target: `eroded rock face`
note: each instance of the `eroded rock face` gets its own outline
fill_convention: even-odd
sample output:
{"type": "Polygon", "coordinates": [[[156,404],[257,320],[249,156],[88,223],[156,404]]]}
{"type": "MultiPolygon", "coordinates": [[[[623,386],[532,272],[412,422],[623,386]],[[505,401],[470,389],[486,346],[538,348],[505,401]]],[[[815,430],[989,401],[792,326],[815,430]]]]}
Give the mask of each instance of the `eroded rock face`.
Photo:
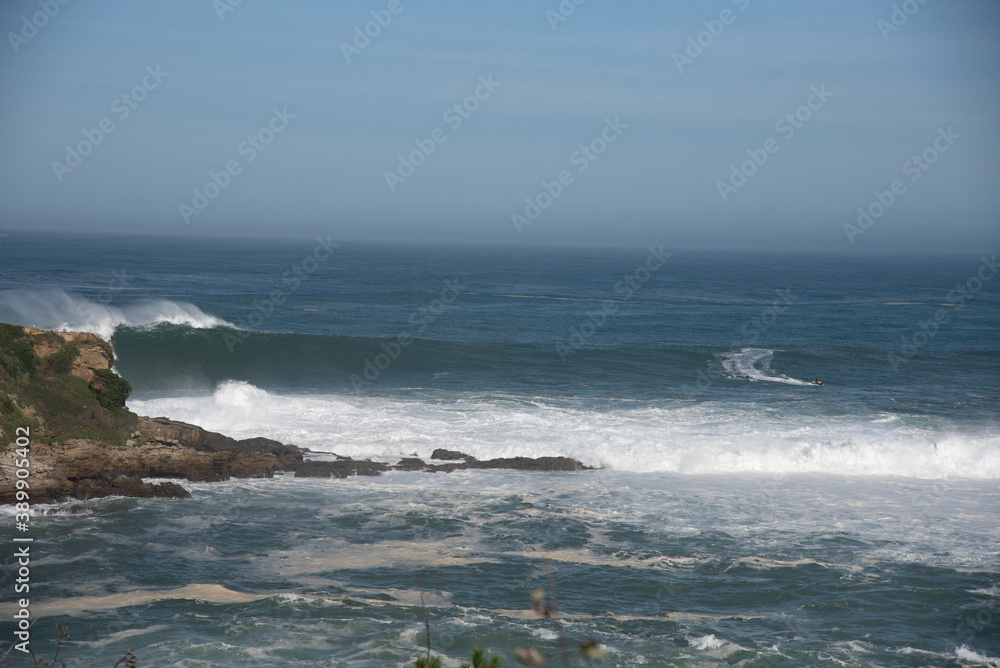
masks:
{"type": "Polygon", "coordinates": [[[89,383],[93,379],[95,370],[110,369],[114,362],[114,353],[111,344],[94,334],[87,332],[57,332],[41,330],[30,327],[25,327],[24,332],[32,338],[34,350],[40,357],[45,358],[59,350],[61,343],[79,350],[79,354],[72,366],[71,375],[81,378],[89,383]]]}

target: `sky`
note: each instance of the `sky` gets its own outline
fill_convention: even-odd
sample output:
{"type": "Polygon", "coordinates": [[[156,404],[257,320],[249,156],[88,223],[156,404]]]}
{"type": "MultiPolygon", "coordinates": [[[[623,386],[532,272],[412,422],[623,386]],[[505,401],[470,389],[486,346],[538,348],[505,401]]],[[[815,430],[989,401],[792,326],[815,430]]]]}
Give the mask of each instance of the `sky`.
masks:
{"type": "Polygon", "coordinates": [[[992,0],[744,0],[611,2],[607,0],[343,0],[338,2],[257,0],[21,0],[4,2],[0,16],[0,229],[225,236],[332,236],[338,239],[505,244],[588,245],[666,244],[671,247],[839,252],[917,252],[994,253],[1000,245],[1000,4],[992,0]]]}

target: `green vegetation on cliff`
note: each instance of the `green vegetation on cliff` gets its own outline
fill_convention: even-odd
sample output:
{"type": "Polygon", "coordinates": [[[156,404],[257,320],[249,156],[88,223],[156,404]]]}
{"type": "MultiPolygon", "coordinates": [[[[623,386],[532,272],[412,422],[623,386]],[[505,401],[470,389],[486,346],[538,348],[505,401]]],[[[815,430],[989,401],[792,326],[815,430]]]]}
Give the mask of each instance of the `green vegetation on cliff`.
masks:
{"type": "Polygon", "coordinates": [[[5,324],[0,324],[0,374],[12,378],[33,374],[37,369],[39,361],[34,351],[31,339],[25,335],[23,328],[5,324]]]}
{"type": "Polygon", "coordinates": [[[0,447],[5,448],[14,439],[15,427],[29,426],[34,437],[46,443],[81,438],[93,439],[112,444],[123,444],[136,427],[137,417],[123,407],[131,389],[126,381],[107,370],[96,369],[90,382],[70,374],[80,351],[56,336],[45,336],[45,344],[57,350],[41,359],[35,351],[35,342],[23,328],[0,323],[0,447]]]}
{"type": "Polygon", "coordinates": [[[90,390],[94,392],[99,402],[104,408],[112,411],[125,408],[127,399],[131,393],[132,389],[128,381],[109,370],[96,370],[93,379],[88,386],[90,390]]]}

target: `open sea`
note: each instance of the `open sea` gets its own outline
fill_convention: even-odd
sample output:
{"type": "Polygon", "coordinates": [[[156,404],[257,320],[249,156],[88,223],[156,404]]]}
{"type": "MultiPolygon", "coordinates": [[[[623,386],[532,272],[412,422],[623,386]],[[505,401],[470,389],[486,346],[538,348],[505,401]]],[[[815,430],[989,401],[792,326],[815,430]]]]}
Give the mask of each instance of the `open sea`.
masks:
{"type": "MultiPolygon", "coordinates": [[[[107,499],[60,504],[35,519],[32,571],[33,647],[44,658],[55,652],[56,623],[70,623],[72,639],[62,651],[109,667],[130,647],[143,667],[407,667],[427,650],[421,586],[435,653],[453,668],[478,644],[513,660],[515,647],[536,647],[561,667],[557,626],[530,613],[530,592],[540,586],[556,599],[573,666],[589,665],[574,648],[592,637],[607,651],[597,666],[1000,666],[1000,286],[995,255],[952,257],[811,256],[691,252],[662,247],[575,249],[338,243],[335,237],[289,241],[12,233],[0,242],[0,322],[97,332],[115,341],[118,370],[135,388],[128,407],[141,415],[167,416],[240,438],[264,436],[311,449],[319,459],[340,455],[391,462],[444,447],[480,458],[567,455],[595,470],[559,473],[482,470],[442,473],[393,472],[376,478],[298,479],[291,475],[205,484],[183,482],[190,500],[107,499]]],[[[6,542],[0,627],[5,650],[10,633],[12,544],[6,542]]],[[[0,520],[14,526],[9,507],[0,520]]]]}

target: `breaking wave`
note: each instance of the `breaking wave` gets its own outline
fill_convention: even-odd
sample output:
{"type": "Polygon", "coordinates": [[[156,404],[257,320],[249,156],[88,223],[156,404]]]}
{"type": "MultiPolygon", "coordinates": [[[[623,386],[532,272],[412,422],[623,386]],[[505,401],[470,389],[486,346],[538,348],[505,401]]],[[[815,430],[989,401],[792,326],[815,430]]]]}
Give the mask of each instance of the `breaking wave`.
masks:
{"type": "Polygon", "coordinates": [[[518,456],[570,456],[590,466],[626,471],[696,474],[737,473],[820,473],[928,478],[1000,478],[1000,436],[988,433],[957,433],[952,427],[931,421],[902,425],[884,421],[882,413],[842,415],[820,419],[813,415],[713,402],[608,407],[583,399],[527,397],[500,393],[485,395],[458,394],[413,400],[336,394],[275,394],[241,381],[224,382],[209,396],[131,400],[128,407],[140,414],[178,419],[237,437],[265,436],[324,452],[388,460],[413,453],[426,458],[436,448],[457,449],[481,459],[518,456]]]}
{"type": "Polygon", "coordinates": [[[142,301],[120,306],[113,306],[70,294],[60,289],[16,289],[0,291],[0,322],[40,328],[67,331],[89,331],[109,341],[119,326],[148,327],[163,323],[188,326],[197,329],[226,326],[236,328],[231,323],[205,313],[193,304],[162,299],[142,301]]]}

